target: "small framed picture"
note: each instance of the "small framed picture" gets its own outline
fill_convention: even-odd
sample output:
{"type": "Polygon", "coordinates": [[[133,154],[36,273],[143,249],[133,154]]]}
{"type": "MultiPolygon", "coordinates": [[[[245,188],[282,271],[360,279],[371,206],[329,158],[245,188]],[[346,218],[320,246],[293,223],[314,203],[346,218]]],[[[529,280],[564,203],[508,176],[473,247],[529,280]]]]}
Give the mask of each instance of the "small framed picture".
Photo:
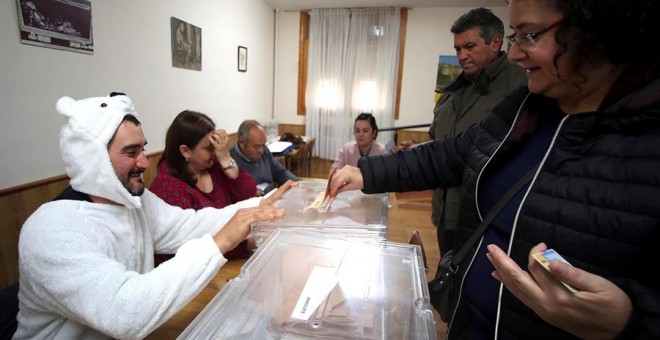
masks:
{"type": "Polygon", "coordinates": [[[242,46],[238,46],[238,71],[241,72],[246,72],[247,70],[247,60],[248,56],[247,54],[248,52],[247,47],[242,46]]]}

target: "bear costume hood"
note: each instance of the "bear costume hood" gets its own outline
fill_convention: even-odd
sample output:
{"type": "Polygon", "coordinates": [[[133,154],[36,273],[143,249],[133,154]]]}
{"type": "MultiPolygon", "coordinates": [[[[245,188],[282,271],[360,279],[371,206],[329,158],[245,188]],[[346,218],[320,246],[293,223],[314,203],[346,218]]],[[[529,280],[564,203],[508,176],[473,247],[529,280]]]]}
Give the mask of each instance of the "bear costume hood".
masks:
{"type": "Polygon", "coordinates": [[[74,190],[90,195],[101,197],[130,208],[141,208],[141,198],[133,195],[122,185],[111,163],[108,151],[108,144],[126,115],[131,115],[139,119],[130,98],[124,94],[112,92],[108,97],[98,97],[76,100],[66,96],[59,99],[56,104],[56,111],[69,118],[60,131],[60,147],[67,174],[70,178],[70,184],[74,190]]]}

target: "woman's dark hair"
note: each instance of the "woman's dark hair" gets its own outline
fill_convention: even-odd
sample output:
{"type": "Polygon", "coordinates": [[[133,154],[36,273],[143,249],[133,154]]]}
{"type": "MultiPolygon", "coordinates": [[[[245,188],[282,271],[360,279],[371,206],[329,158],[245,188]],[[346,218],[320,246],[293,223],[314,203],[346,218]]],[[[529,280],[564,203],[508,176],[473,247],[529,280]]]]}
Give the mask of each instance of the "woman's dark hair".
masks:
{"type": "Polygon", "coordinates": [[[369,122],[371,127],[375,132],[374,139],[377,137],[378,133],[378,129],[375,118],[372,114],[368,113],[361,113],[356,117],[355,122],[356,122],[360,120],[364,120],[369,122]]]}
{"type": "Polygon", "coordinates": [[[657,49],[651,47],[658,38],[658,25],[656,21],[660,18],[660,0],[554,0],[547,2],[564,15],[564,19],[558,28],[556,38],[559,48],[554,58],[555,66],[559,57],[567,52],[569,44],[575,44],[574,56],[575,70],[593,60],[604,59],[613,64],[625,65],[638,70],[645,70],[650,78],[657,77],[660,54],[657,49]]]}
{"type": "Polygon", "coordinates": [[[191,185],[195,185],[196,181],[190,172],[186,160],[179,150],[179,145],[185,145],[191,150],[210,132],[215,130],[215,124],[208,116],[202,113],[193,111],[185,110],[178,114],[168,129],[166,134],[165,149],[159,161],[159,163],[166,159],[170,171],[173,176],[178,178],[191,185]]]}

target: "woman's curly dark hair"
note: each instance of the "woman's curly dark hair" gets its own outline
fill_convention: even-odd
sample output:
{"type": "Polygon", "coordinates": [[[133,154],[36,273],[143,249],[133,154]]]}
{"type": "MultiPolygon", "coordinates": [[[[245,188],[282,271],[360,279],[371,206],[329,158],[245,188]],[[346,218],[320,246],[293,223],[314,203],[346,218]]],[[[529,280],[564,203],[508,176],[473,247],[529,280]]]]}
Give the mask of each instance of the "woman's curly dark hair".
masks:
{"type": "Polygon", "coordinates": [[[657,64],[659,56],[657,51],[652,53],[654,42],[659,39],[660,30],[657,20],[660,20],[660,1],[656,0],[554,0],[558,10],[564,14],[564,20],[561,27],[570,29],[571,38],[576,45],[575,54],[579,61],[585,62],[593,58],[603,58],[614,64],[642,65],[657,64]]]}
{"type": "Polygon", "coordinates": [[[660,55],[654,45],[660,38],[660,26],[656,20],[660,20],[660,0],[547,0],[547,4],[564,14],[564,19],[558,28],[556,38],[559,48],[554,59],[556,64],[558,58],[568,50],[569,44],[575,48],[573,55],[576,71],[585,64],[596,60],[603,59],[611,63],[652,71],[653,76],[658,74],[660,55]]]}

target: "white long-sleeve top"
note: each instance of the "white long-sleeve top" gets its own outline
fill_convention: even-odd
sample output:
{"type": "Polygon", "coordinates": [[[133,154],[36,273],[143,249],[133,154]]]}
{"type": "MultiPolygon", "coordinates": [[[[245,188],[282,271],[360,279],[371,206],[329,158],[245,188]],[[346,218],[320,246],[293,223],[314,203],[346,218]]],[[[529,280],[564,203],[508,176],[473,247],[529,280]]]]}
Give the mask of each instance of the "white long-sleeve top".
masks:
{"type": "Polygon", "coordinates": [[[141,197],[142,207],[130,209],[124,206],[68,200],[59,200],[42,205],[26,222],[21,231],[19,246],[20,287],[19,326],[14,339],[98,339],[117,338],[128,339],[144,337],[175,314],[203,289],[226,261],[211,237],[241,208],[258,206],[260,199],[251,199],[220,209],[184,210],[167,204],[146,189],[141,197]],[[153,253],[177,253],[174,258],[154,269],[153,253]]]}

